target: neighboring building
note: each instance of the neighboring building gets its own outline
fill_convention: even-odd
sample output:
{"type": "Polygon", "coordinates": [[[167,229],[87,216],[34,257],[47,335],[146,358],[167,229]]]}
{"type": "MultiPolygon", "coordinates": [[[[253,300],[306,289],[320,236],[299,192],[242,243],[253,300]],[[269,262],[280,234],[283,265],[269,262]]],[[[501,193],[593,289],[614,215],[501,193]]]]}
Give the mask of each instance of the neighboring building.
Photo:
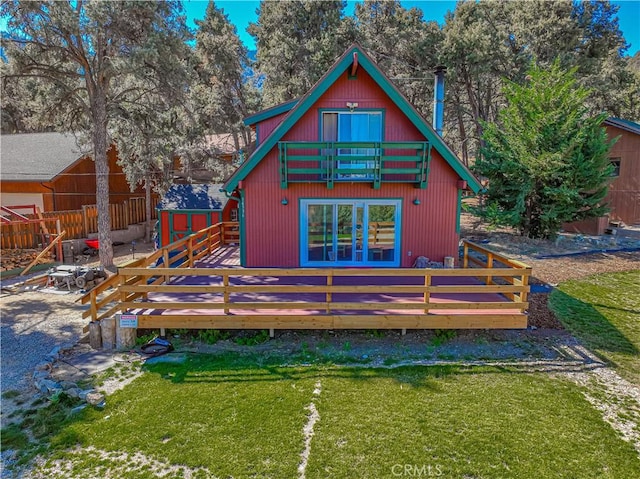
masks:
{"type": "Polygon", "coordinates": [[[202,155],[211,158],[217,158],[222,161],[216,165],[216,171],[212,171],[212,169],[205,166],[196,165],[192,166],[185,162],[179,157],[174,158],[173,167],[173,182],[179,184],[198,183],[196,184],[209,183],[227,177],[243,162],[250,151],[252,151],[255,145],[255,137],[252,131],[251,143],[244,148],[237,135],[231,133],[207,135],[204,139],[202,146],[202,155]]]}
{"type": "MultiPolygon", "coordinates": [[[[445,256],[458,257],[460,211],[462,191],[467,188],[477,192],[480,188],[478,181],[456,157],[440,137],[359,46],[353,45],[303,97],[258,113],[246,119],[244,123],[254,126],[257,139],[256,150],[223,186],[240,201],[241,262],[243,266],[256,267],[337,267],[411,267],[419,255],[442,262],[445,256]]],[[[435,111],[442,112],[442,82],[437,82],[435,111]]]]}
{"type": "Polygon", "coordinates": [[[610,219],[615,220],[620,220],[629,225],[635,225],[640,224],[640,124],[625,120],[611,117],[604,122],[609,139],[620,137],[614,145],[610,153],[610,159],[615,168],[614,174],[615,178],[610,185],[607,200],[611,208],[610,219]]]}
{"type": "Polygon", "coordinates": [[[158,246],[162,247],[207,227],[223,221],[237,221],[237,202],[229,200],[221,190],[222,184],[174,184],[163,196],[157,207],[158,213],[158,246]]]}
{"type": "MultiPolygon", "coordinates": [[[[3,206],[35,204],[43,211],[79,210],[83,205],[96,205],[96,189],[95,166],[93,159],[80,153],[73,136],[59,133],[26,133],[22,134],[1,135],[0,143],[0,201],[3,206]]],[[[132,193],[122,169],[117,163],[117,150],[113,147],[108,151],[110,203],[117,204],[134,197],[144,197],[144,190],[140,186],[132,193]]]]}

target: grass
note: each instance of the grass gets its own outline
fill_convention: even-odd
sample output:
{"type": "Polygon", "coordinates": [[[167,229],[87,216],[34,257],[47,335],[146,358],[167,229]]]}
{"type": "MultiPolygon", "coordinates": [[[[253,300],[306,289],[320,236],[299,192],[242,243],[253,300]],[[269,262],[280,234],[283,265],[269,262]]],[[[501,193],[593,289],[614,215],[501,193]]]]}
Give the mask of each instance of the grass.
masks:
{"type": "Polygon", "coordinates": [[[561,284],[550,296],[549,305],[563,324],[568,329],[590,349],[615,367],[619,373],[636,384],[640,384],[640,271],[621,272],[593,276],[586,279],[571,281],[561,284]]]}
{"type": "Polygon", "coordinates": [[[399,470],[407,477],[416,477],[425,470],[442,477],[505,478],[640,478],[640,462],[633,447],[619,438],[573,384],[538,373],[524,373],[514,368],[468,367],[402,367],[391,369],[327,366],[279,366],[292,358],[230,355],[192,355],[185,364],[150,365],[144,375],[108,398],[105,410],[86,410],[67,423],[48,441],[54,453],[43,467],[49,477],[102,477],[155,478],[154,470],[141,457],[192,469],[193,477],[295,477],[304,445],[303,430],[312,400],[320,415],[311,444],[306,478],[396,477],[399,470]],[[55,459],[67,460],[71,467],[58,475],[51,467],[55,459]],[[141,455],[135,460],[116,459],[120,453],[141,455]],[[322,391],[318,396],[312,392],[319,381],[322,391]]]}

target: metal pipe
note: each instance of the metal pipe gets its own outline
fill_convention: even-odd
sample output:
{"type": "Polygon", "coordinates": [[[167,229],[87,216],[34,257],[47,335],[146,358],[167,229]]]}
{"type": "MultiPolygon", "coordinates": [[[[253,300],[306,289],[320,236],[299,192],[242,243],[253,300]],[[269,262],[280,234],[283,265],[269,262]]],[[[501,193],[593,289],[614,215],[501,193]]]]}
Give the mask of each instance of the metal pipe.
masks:
{"type": "Polygon", "coordinates": [[[446,71],[446,67],[442,66],[437,66],[434,72],[435,76],[434,85],[434,98],[433,121],[433,125],[434,129],[439,136],[442,136],[443,129],[444,107],[444,95],[445,97],[444,88],[444,79],[446,71]]]}

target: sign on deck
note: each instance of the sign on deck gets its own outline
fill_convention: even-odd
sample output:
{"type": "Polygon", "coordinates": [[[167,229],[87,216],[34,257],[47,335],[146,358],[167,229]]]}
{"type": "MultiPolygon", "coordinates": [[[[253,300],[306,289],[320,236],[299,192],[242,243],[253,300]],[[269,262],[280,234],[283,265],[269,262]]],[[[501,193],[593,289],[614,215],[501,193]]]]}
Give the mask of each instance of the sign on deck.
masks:
{"type": "Polygon", "coordinates": [[[120,328],[138,328],[138,319],[137,315],[133,314],[121,314],[118,319],[120,328]]]}

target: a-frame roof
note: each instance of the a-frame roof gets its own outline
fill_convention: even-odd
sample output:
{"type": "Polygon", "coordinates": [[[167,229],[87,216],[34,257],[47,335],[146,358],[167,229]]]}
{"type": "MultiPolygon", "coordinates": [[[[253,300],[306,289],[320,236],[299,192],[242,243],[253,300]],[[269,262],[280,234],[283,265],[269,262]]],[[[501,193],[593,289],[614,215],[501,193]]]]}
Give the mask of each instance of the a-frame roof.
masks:
{"type": "Polygon", "coordinates": [[[318,100],[352,64],[354,60],[354,53],[357,53],[358,63],[374,80],[389,97],[409,119],[461,178],[467,181],[468,186],[476,193],[481,189],[481,185],[471,172],[462,163],[440,137],[404,96],[383,73],[359,45],[354,44],[346,51],[311,89],[297,103],[289,112],[282,122],[259,146],[245,163],[240,166],[224,185],[223,189],[230,193],[237,187],[239,182],[248,176],[248,175],[282,138],[318,100]]]}

